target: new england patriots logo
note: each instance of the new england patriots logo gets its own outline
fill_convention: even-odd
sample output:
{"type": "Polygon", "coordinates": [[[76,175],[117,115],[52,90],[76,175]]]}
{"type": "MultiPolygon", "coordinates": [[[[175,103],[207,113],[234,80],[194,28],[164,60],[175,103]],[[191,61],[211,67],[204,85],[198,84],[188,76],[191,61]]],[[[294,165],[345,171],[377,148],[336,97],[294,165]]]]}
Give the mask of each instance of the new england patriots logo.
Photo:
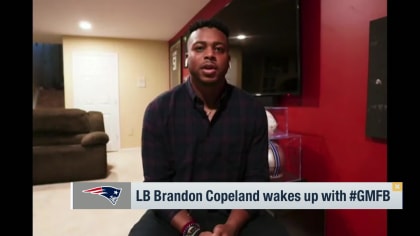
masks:
{"type": "Polygon", "coordinates": [[[115,205],[120,195],[122,190],[121,188],[117,188],[110,186],[98,186],[100,187],[96,187],[84,190],[81,192],[88,193],[99,195],[109,200],[112,204],[113,205],[115,205]]]}

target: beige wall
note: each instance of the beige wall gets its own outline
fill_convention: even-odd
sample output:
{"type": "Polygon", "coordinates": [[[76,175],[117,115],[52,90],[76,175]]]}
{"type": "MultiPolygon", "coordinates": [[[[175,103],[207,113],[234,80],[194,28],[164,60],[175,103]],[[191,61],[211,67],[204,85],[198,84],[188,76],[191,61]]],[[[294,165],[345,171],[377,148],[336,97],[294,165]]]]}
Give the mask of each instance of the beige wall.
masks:
{"type": "Polygon", "coordinates": [[[70,109],[73,105],[72,54],[73,51],[79,51],[111,52],[118,54],[119,97],[120,121],[120,138],[121,148],[131,148],[141,146],[141,130],[143,117],[145,108],[150,101],[162,92],[166,91],[169,87],[169,64],[168,43],[164,41],[134,40],[95,38],[76,37],[63,37],[63,61],[65,100],[65,107],[70,109]],[[146,82],[146,87],[137,87],[137,82],[143,75],[146,82]]]}
{"type": "Polygon", "coordinates": [[[231,57],[230,62],[230,67],[226,75],[226,77],[229,83],[236,86],[240,88],[242,88],[242,52],[240,48],[236,48],[232,47],[229,49],[230,57],[231,57]]]}

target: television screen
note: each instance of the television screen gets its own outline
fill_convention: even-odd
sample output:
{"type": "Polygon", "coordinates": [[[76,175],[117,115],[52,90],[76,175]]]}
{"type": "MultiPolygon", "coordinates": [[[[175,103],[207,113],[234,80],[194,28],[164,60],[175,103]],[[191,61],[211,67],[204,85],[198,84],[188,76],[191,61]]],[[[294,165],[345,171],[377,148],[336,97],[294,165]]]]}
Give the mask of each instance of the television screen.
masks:
{"type": "Polygon", "coordinates": [[[232,2],[212,17],[223,22],[230,28],[230,39],[229,37],[231,60],[231,67],[226,76],[228,81],[233,84],[256,96],[291,95],[300,95],[301,91],[301,74],[300,69],[301,65],[300,50],[300,21],[299,0],[232,0],[232,2]]]}

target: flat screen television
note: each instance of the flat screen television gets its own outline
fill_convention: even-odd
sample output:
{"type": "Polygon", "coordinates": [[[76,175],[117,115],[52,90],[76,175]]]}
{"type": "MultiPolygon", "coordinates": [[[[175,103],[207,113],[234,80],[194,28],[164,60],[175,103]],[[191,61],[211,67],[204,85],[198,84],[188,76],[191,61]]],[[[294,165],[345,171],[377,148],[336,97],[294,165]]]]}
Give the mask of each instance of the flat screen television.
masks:
{"type": "Polygon", "coordinates": [[[300,29],[300,17],[299,0],[232,0],[232,2],[212,17],[221,21],[229,27],[230,31],[229,44],[230,42],[231,68],[227,75],[227,79],[233,84],[256,96],[301,95],[301,82],[300,29]],[[239,39],[240,34],[245,38],[239,39]]]}

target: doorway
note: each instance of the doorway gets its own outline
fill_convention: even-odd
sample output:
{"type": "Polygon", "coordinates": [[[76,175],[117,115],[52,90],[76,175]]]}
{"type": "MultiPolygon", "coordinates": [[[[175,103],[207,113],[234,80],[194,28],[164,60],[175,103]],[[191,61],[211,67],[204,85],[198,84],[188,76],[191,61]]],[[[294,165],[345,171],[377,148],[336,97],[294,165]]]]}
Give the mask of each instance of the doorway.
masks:
{"type": "Polygon", "coordinates": [[[117,53],[98,52],[82,52],[72,52],[73,96],[74,100],[73,107],[85,110],[93,110],[102,112],[104,117],[105,130],[109,137],[109,141],[107,144],[107,151],[118,151],[120,148],[120,139],[119,135],[120,131],[119,120],[118,63],[118,57],[117,53]]]}
{"type": "Polygon", "coordinates": [[[63,62],[63,51],[61,44],[33,43],[33,109],[46,108],[64,108],[64,85],[63,62]]]}

